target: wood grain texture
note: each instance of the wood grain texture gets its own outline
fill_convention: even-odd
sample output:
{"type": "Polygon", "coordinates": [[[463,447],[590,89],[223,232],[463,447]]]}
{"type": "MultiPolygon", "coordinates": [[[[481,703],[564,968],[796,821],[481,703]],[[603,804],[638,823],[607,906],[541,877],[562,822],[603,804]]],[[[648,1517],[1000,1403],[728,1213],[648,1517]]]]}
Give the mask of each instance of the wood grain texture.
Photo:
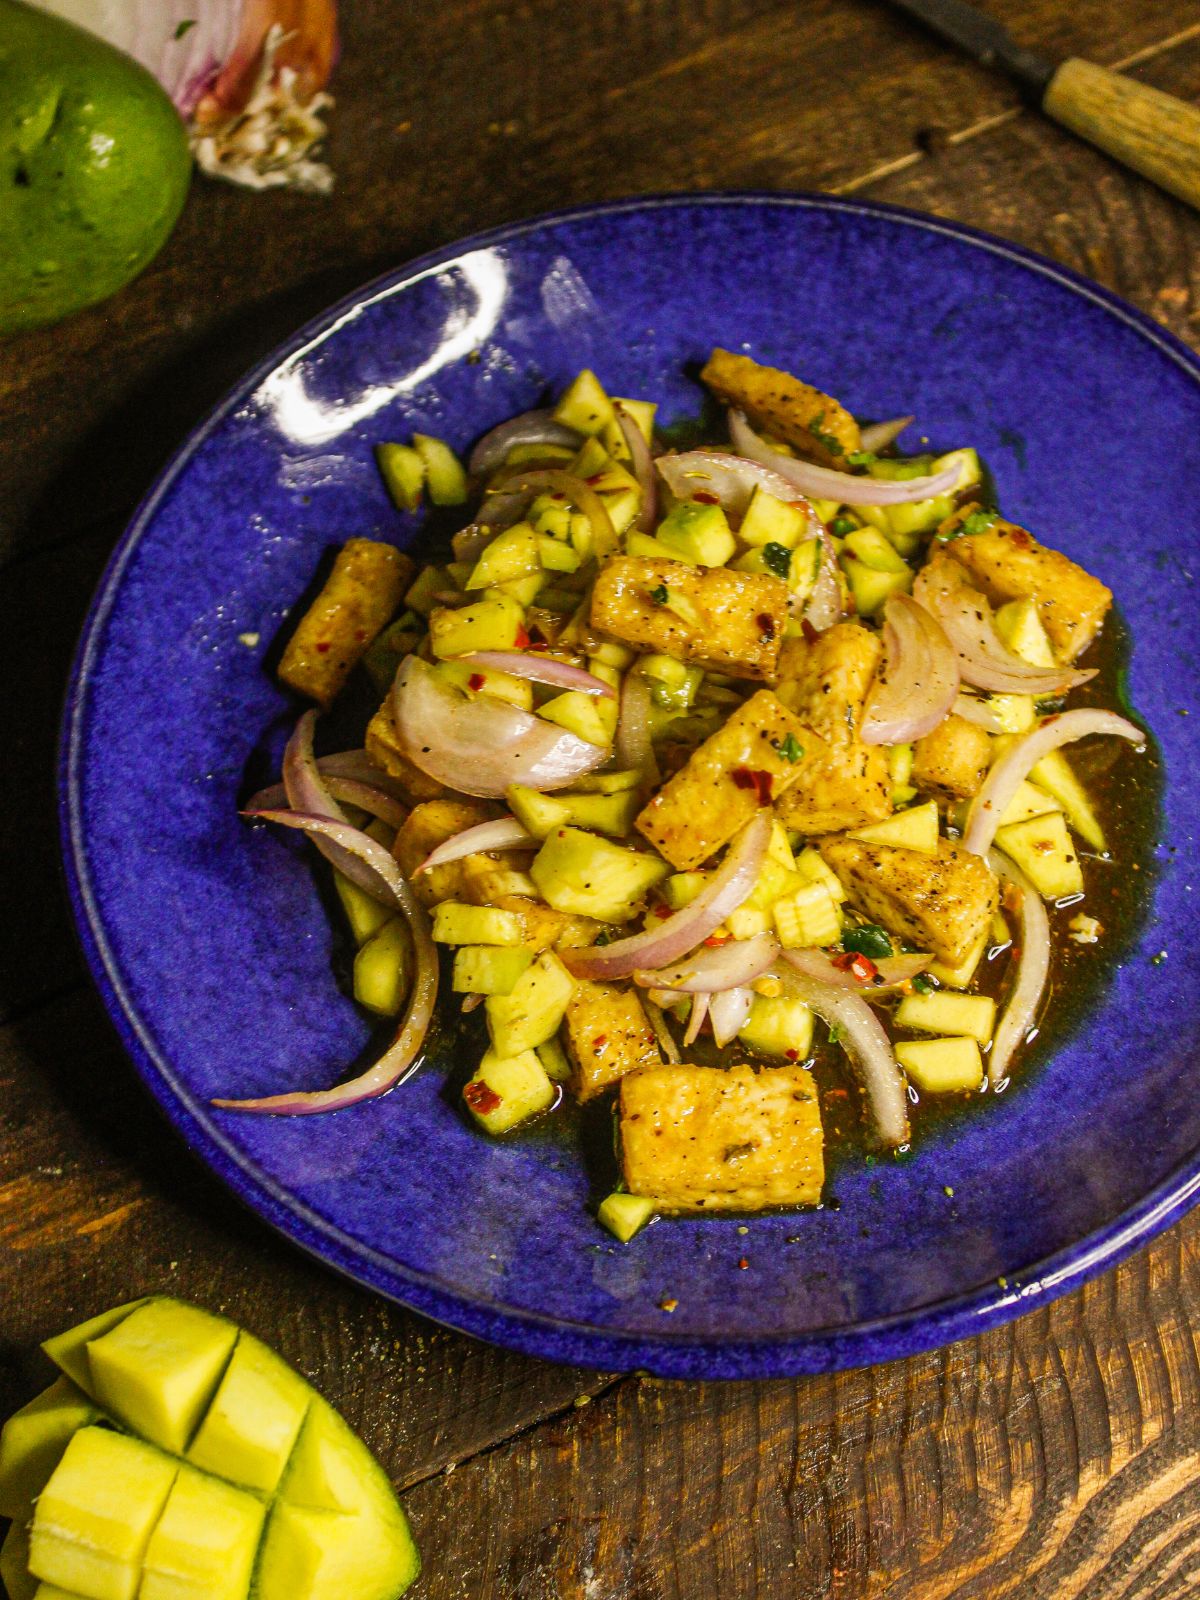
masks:
{"type": "MultiPolygon", "coordinates": [[[[58,696],[88,592],[123,521],[169,448],[246,365],[327,300],[373,272],[464,232],[556,205],[668,187],[841,187],[960,219],[1042,250],[1125,294],[1183,337],[1200,344],[1200,218],[1044,120],[1020,110],[1010,87],[906,25],[874,0],[707,0],[699,6],[627,0],[585,15],[568,0],[472,0],[429,8],[416,28],[387,0],[348,3],[333,156],[342,181],[332,202],[197,184],[179,233],[155,266],[110,304],[0,350],[0,772],[0,1019],[0,1260],[0,1412],[26,1399],[45,1376],[35,1342],[75,1318],[147,1289],[170,1289],[230,1312],[280,1348],[341,1407],[408,1493],[427,1563],[419,1594],[428,1600],[1175,1600],[1200,1593],[1200,1221],[1185,1222],[1104,1280],[1010,1327],[906,1363],[799,1383],[687,1387],[550,1368],[437,1329],[321,1270],[248,1215],[188,1156],[148,1102],[80,975],[56,883],[52,768],[58,696]]],[[[1117,0],[990,0],[989,6],[1030,46],[1131,67],[1138,79],[1193,101],[1200,97],[1200,29],[1192,0],[1136,8],[1117,0]]]]}

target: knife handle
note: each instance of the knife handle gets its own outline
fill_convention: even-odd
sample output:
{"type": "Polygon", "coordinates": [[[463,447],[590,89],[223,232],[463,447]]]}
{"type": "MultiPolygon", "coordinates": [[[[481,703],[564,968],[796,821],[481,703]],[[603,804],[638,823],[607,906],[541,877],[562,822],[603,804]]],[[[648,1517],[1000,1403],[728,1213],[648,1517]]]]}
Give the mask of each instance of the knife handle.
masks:
{"type": "Polygon", "coordinates": [[[1058,122],[1186,202],[1200,209],[1200,109],[1178,98],[1080,58],[1068,58],[1057,68],[1043,98],[1043,110],[1058,122]]]}

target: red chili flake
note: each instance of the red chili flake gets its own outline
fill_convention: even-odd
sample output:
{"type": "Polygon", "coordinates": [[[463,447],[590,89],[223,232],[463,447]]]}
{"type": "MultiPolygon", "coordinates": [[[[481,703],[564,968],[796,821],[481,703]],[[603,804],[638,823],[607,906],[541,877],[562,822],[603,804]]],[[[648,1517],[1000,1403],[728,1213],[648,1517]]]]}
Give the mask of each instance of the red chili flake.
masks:
{"type": "Polygon", "coordinates": [[[530,636],[523,626],[518,626],[514,643],[514,648],[521,650],[526,650],[530,647],[531,641],[530,636]]]}
{"type": "Polygon", "coordinates": [[[759,804],[765,806],[772,803],[773,775],[762,770],[739,767],[733,770],[731,776],[737,788],[756,791],[759,804]]]}
{"type": "Polygon", "coordinates": [[[714,936],[707,937],[703,942],[704,946],[712,948],[719,948],[730,942],[730,936],[714,936]]]}
{"type": "Polygon", "coordinates": [[[471,1080],[464,1088],[463,1097],[470,1109],[479,1115],[487,1115],[498,1109],[502,1103],[502,1098],[484,1080],[471,1080]]]}
{"type": "Polygon", "coordinates": [[[595,486],[603,480],[603,471],[590,476],[584,481],[590,486],[595,486]]]}
{"type": "Polygon", "coordinates": [[[1028,549],[1031,544],[1031,537],[1027,531],[1018,527],[1012,530],[1010,537],[1012,544],[1021,549],[1028,549]]]}
{"type": "Polygon", "coordinates": [[[756,616],[756,624],[762,637],[766,642],[774,639],[776,631],[774,618],[768,613],[761,613],[756,616]]]}
{"type": "Polygon", "coordinates": [[[700,490],[693,493],[691,497],[693,500],[701,504],[712,505],[720,504],[719,496],[709,491],[700,490]]]}
{"type": "Polygon", "coordinates": [[[327,641],[321,641],[316,644],[315,648],[318,653],[323,654],[328,653],[331,648],[331,643],[327,641]]]}
{"type": "Polygon", "coordinates": [[[878,969],[875,963],[868,957],[860,953],[856,953],[854,958],[850,965],[850,969],[857,981],[865,983],[877,977],[878,969]]]}
{"type": "Polygon", "coordinates": [[[799,1052],[795,1049],[789,1049],[785,1051],[785,1055],[788,1060],[794,1063],[799,1060],[799,1052]]]}
{"type": "Polygon", "coordinates": [[[470,674],[468,680],[468,687],[473,691],[477,691],[483,688],[486,682],[484,674],[477,672],[470,674]]]}
{"type": "Polygon", "coordinates": [[[548,641],[541,639],[537,639],[530,642],[528,649],[533,652],[543,652],[549,649],[550,645],[548,641]]]}
{"type": "Polygon", "coordinates": [[[841,952],[831,958],[832,964],[837,968],[844,971],[849,969],[853,962],[854,958],[854,952],[841,952]]]}
{"type": "Polygon", "coordinates": [[[358,627],[355,632],[355,637],[358,642],[361,642],[366,640],[368,636],[366,630],[358,627]]]}
{"type": "Polygon", "coordinates": [[[601,1034],[594,1037],[592,1044],[593,1051],[599,1051],[607,1044],[608,1038],[606,1034],[601,1034]]]}
{"type": "Polygon", "coordinates": [[[747,1258],[741,1257],[737,1263],[739,1270],[747,1270],[749,1266],[749,1262],[747,1258]]]}
{"type": "Polygon", "coordinates": [[[819,636],[819,632],[811,622],[806,618],[801,618],[801,625],[803,636],[806,642],[810,644],[816,641],[819,636]]]}

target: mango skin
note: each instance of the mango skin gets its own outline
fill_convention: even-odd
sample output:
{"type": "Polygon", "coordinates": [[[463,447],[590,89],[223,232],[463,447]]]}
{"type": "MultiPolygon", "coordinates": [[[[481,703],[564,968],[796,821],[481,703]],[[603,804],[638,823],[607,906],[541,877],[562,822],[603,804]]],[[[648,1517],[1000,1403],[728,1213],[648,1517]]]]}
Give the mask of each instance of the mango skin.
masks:
{"type": "Polygon", "coordinates": [[[0,0],[0,263],[0,335],[49,323],[109,296],[136,276],[158,252],[171,232],[187,194],[192,164],[184,125],[166,93],[140,65],[86,31],[13,0],[0,0]]]}

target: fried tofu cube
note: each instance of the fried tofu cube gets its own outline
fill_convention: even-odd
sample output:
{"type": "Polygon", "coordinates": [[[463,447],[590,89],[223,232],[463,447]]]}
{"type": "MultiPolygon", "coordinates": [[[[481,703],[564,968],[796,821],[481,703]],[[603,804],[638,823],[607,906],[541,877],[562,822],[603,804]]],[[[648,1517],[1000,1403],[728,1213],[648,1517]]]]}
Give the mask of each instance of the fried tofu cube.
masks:
{"type": "MultiPolygon", "coordinates": [[[[520,916],[523,928],[522,946],[536,952],[551,948],[562,949],[585,947],[593,943],[602,926],[600,922],[578,914],[561,912],[531,897],[535,889],[531,879],[527,879],[529,894],[514,892],[488,892],[485,876],[469,865],[463,896],[474,903],[495,905],[499,908],[514,911],[520,916]]],[[[467,857],[468,864],[491,860],[482,856],[467,857]]]]}
{"type": "Polygon", "coordinates": [[[853,416],[835,399],[783,371],[759,364],[748,357],[717,348],[713,351],[700,376],[718,398],[746,413],[751,423],[823,465],[848,471],[846,457],[861,448],[861,432],[853,416]]]}
{"type": "Polygon", "coordinates": [[[991,757],[990,741],[987,732],[952,711],[935,729],[915,742],[912,779],[917,788],[959,798],[969,798],[979,790],[987,773],[991,757]]]}
{"type": "Polygon", "coordinates": [[[424,873],[416,874],[416,868],[434,848],[464,829],[488,820],[495,815],[495,809],[485,803],[469,800],[444,799],[424,802],[415,806],[396,835],[393,851],[402,871],[411,883],[415,894],[427,907],[442,901],[464,899],[464,866],[471,857],[437,866],[424,873]]]}
{"type": "Polygon", "coordinates": [[[939,840],[936,858],[915,850],[833,836],[820,842],[821,854],[846,888],[850,904],[891,933],[952,967],[963,961],[986,932],[999,901],[998,881],[983,859],[944,839],[939,840]]]}
{"type": "Polygon", "coordinates": [[[431,800],[449,795],[451,791],[438,780],[431,777],[415,766],[400,749],[389,695],[384,701],[368,725],[365,737],[365,747],[372,760],[386,773],[400,782],[412,803],[431,800]]]}
{"type": "Polygon", "coordinates": [[[564,1022],[567,1049],[573,1067],[569,1086],[580,1101],[588,1101],[635,1069],[662,1066],[662,1054],[635,989],[612,984],[581,980],[567,1006],[564,1022]]]}
{"type": "Polygon", "coordinates": [[[291,688],[327,707],[339,692],[354,667],[397,610],[415,571],[413,561],[393,546],[373,539],[350,538],[337,556],[330,576],[292,635],[279,666],[279,678],[291,688]]]}
{"type": "Polygon", "coordinates": [[[790,638],[780,652],[778,698],[821,736],[825,748],[811,753],[778,809],[783,824],[807,834],[821,834],[881,821],[892,813],[892,785],[884,748],[865,745],[859,736],[864,702],[883,654],[878,634],[855,622],[840,622],[810,642],[790,638]]]}
{"type": "Polygon", "coordinates": [[[679,871],[693,870],[728,843],[762,805],[770,804],[794,782],[805,762],[814,758],[823,742],[769,690],[760,690],[693,752],[685,765],[654,795],[635,820],[635,827],[679,871]]]}
{"type": "Polygon", "coordinates": [[[620,1096],[620,1144],[624,1178],[631,1193],[655,1199],[657,1209],[668,1214],[818,1204],[824,1179],[823,1136],[817,1086],[803,1066],[773,1067],[757,1072],[742,1064],[726,1070],[686,1064],[639,1071],[622,1078],[620,1096]]]}
{"type": "Polygon", "coordinates": [[[1029,597],[1035,601],[1040,619],[1060,663],[1073,662],[1099,633],[1112,600],[1111,590],[1064,554],[1039,543],[1027,530],[998,518],[986,531],[959,536],[947,547],[952,555],[970,574],[989,599],[996,604],[1029,597]]]}
{"type": "Polygon", "coordinates": [[[764,681],[774,677],[788,612],[788,589],[783,580],[768,574],[741,573],[724,568],[702,568],[666,559],[613,556],[601,566],[593,590],[590,617],[591,627],[622,642],[741,678],[764,681]]]}

